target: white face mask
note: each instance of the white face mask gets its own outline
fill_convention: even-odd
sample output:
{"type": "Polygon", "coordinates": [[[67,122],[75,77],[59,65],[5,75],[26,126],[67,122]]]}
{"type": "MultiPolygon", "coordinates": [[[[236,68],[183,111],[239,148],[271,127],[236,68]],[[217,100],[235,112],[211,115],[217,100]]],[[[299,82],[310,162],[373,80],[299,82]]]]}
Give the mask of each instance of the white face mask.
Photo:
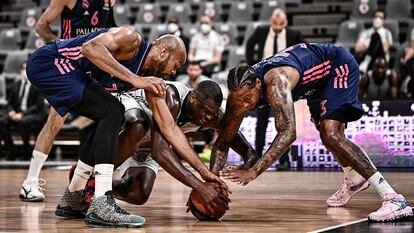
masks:
{"type": "Polygon", "coordinates": [[[179,26],[175,23],[169,23],[167,26],[167,30],[168,32],[173,34],[179,30],[179,26]]]}
{"type": "Polygon", "coordinates": [[[376,29],[381,28],[383,25],[383,20],[380,18],[379,17],[375,17],[373,20],[373,27],[376,29]]]}
{"type": "Polygon", "coordinates": [[[211,28],[212,30],[211,25],[203,23],[202,25],[201,23],[200,29],[203,34],[208,34],[211,30],[211,28]]]}

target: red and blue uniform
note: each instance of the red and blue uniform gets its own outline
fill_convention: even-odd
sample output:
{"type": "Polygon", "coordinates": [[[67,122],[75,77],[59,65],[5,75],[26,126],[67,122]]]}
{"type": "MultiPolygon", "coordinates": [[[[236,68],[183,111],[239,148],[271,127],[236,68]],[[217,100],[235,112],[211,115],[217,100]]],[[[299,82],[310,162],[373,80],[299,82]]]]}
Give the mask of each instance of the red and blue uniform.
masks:
{"type": "MultiPolygon", "coordinates": [[[[114,77],[98,68],[81,53],[82,45],[90,40],[110,29],[102,29],[102,30],[67,40],[58,40],[48,44],[34,52],[29,58],[27,65],[27,76],[30,81],[45,97],[58,113],[63,116],[70,111],[70,109],[82,100],[84,87],[87,82],[95,83],[98,88],[104,88],[109,91],[120,92],[129,90],[133,88],[131,84],[114,77]]],[[[148,76],[152,73],[141,69],[151,48],[151,44],[142,39],[139,50],[131,61],[122,64],[132,72],[140,76],[148,76]]]]}
{"type": "MultiPolygon", "coordinates": [[[[359,82],[360,78],[359,67],[353,56],[345,49],[331,44],[322,44],[302,43],[290,47],[256,64],[252,67],[263,83],[266,72],[273,68],[283,66],[290,66],[296,69],[300,73],[300,78],[292,92],[292,96],[294,101],[301,99],[307,99],[312,118],[317,127],[322,120],[327,119],[335,119],[345,123],[359,119],[363,113],[362,105],[358,98],[359,82]]],[[[263,85],[263,102],[266,98],[266,87],[263,85]]]]}

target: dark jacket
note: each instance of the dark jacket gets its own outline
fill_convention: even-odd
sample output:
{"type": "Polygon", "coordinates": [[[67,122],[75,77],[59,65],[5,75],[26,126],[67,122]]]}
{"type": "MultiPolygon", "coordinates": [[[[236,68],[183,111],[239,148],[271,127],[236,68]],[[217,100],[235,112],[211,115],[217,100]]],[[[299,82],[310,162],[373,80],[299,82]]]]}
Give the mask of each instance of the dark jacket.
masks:
{"type": "MultiPolygon", "coordinates": [[[[261,25],[263,26],[258,26],[254,32],[249,38],[246,44],[246,60],[249,65],[253,65],[258,62],[262,60],[264,48],[267,36],[269,32],[270,25],[261,25]],[[255,46],[258,45],[258,47],[255,46]]],[[[286,46],[289,47],[296,44],[305,42],[304,38],[302,37],[300,32],[292,29],[286,28],[286,46]]]]}
{"type": "Polygon", "coordinates": [[[30,86],[29,91],[29,93],[27,101],[27,107],[26,111],[22,112],[21,107],[21,100],[19,95],[20,93],[21,84],[22,80],[20,80],[15,83],[12,86],[8,100],[8,104],[7,108],[9,112],[14,111],[18,113],[23,113],[23,115],[29,114],[44,113],[44,108],[45,106],[44,101],[44,97],[32,86],[30,86]]]}

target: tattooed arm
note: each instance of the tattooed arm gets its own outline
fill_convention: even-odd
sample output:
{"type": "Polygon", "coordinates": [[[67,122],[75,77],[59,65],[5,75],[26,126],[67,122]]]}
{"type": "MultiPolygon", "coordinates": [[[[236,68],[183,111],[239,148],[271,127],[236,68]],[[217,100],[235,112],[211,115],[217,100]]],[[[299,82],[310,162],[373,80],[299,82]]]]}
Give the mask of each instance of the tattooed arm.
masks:
{"type": "MultiPolygon", "coordinates": [[[[249,169],[257,162],[258,158],[256,151],[254,149],[245,138],[240,130],[238,131],[231,141],[230,148],[232,149],[242,157],[244,164],[236,168],[243,169],[249,169]]],[[[224,110],[220,109],[217,115],[217,117],[209,121],[204,124],[204,129],[211,128],[209,129],[214,129],[219,136],[221,133],[220,125],[223,120],[224,114],[224,110]]],[[[214,167],[214,160],[211,159],[210,168],[214,167]]]]}
{"type": "Polygon", "coordinates": [[[281,69],[272,69],[266,73],[265,80],[269,80],[267,90],[267,99],[274,110],[275,114],[275,126],[278,133],[267,151],[257,162],[252,168],[247,171],[239,170],[230,170],[221,172],[220,175],[224,178],[240,184],[245,185],[254,179],[262,173],[276,161],[278,160],[294,141],[296,139],[295,120],[294,108],[289,81],[287,78],[287,74],[281,69]]]}
{"type": "Polygon", "coordinates": [[[227,159],[228,151],[233,139],[237,133],[241,123],[244,117],[244,112],[237,111],[237,110],[232,104],[231,98],[231,94],[230,94],[227,102],[226,111],[222,120],[219,127],[220,131],[219,135],[214,144],[213,147],[210,165],[210,170],[214,173],[212,174],[218,175],[220,170],[222,170],[224,166],[227,159]]]}

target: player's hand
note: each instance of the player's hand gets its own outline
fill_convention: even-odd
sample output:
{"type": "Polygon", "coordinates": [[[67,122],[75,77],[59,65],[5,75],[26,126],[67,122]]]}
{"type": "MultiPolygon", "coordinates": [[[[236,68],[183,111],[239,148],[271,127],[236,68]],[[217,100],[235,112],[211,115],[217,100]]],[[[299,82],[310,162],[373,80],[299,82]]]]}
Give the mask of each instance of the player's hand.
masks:
{"type": "Polygon", "coordinates": [[[225,182],[211,172],[206,173],[208,174],[201,174],[201,176],[204,181],[218,183],[221,189],[228,193],[226,194],[230,194],[232,193],[230,189],[225,182]]]}
{"type": "Polygon", "coordinates": [[[153,76],[148,76],[150,77],[135,77],[133,85],[137,88],[142,88],[155,94],[158,96],[162,96],[165,95],[166,91],[166,86],[165,82],[161,79],[153,76]]]}
{"type": "Polygon", "coordinates": [[[228,204],[230,200],[227,195],[222,192],[220,192],[219,184],[215,183],[210,183],[206,182],[202,185],[196,189],[201,194],[201,196],[209,208],[223,208],[227,210],[229,210],[229,208],[228,204]]]}
{"type": "Polygon", "coordinates": [[[233,169],[235,168],[227,170],[221,171],[220,172],[220,177],[227,179],[240,185],[240,184],[244,186],[248,184],[251,181],[255,180],[257,176],[256,177],[256,173],[252,170],[245,170],[233,169]]]}

